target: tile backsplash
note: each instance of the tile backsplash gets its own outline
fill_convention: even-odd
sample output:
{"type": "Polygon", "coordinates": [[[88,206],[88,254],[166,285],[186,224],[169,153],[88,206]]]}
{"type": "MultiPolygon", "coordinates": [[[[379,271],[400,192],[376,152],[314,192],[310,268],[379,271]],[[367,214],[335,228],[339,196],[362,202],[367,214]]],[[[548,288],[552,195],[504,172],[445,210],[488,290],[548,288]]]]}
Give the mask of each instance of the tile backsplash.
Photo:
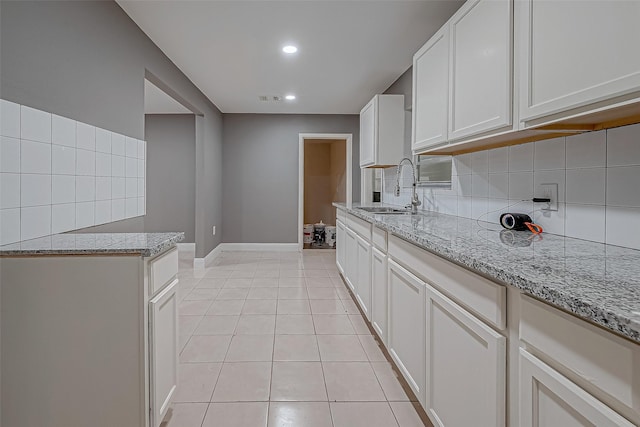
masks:
{"type": "MultiPolygon", "coordinates": [[[[420,209],[497,223],[501,212],[526,212],[549,233],[632,248],[640,250],[640,124],[594,132],[461,155],[453,157],[452,184],[450,189],[419,187],[418,193],[423,204],[420,209]],[[530,199],[544,196],[541,185],[545,183],[558,184],[558,211],[543,211],[544,204],[532,203],[530,199]]],[[[384,169],[382,201],[403,206],[409,202],[411,194],[409,168],[404,168],[400,198],[394,195],[396,168],[384,169]]]]}
{"type": "Polygon", "coordinates": [[[0,99],[0,245],[130,218],[145,215],[145,170],[146,146],[145,142],[74,120],[0,99]]]}

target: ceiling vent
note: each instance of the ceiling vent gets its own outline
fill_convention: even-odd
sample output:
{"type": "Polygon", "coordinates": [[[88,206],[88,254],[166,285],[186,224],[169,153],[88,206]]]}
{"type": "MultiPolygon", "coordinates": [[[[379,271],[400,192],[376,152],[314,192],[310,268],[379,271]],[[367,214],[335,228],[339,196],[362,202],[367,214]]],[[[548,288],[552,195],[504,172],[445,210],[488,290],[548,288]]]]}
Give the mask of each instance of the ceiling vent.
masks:
{"type": "Polygon", "coordinates": [[[260,96],[258,97],[261,102],[265,102],[269,101],[269,97],[267,96],[260,96]]]}
{"type": "Polygon", "coordinates": [[[260,95],[262,96],[258,96],[259,101],[264,102],[269,102],[271,101],[276,102],[280,102],[284,99],[283,98],[282,96],[272,96],[260,95]]]}

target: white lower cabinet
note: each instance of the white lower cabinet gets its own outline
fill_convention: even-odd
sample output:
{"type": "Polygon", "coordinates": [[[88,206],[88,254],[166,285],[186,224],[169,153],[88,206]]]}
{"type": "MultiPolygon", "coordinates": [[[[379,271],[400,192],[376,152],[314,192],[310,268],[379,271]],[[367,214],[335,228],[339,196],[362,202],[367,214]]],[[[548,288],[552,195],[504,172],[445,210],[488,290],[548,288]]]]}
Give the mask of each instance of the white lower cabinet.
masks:
{"type": "Polygon", "coordinates": [[[372,266],[371,270],[372,274],[371,280],[372,286],[371,318],[370,320],[374,329],[381,339],[384,344],[388,345],[387,315],[388,317],[387,308],[388,295],[387,276],[387,255],[374,247],[372,250],[372,266]]]}
{"type": "Polygon", "coordinates": [[[506,338],[494,330],[432,287],[427,284],[426,299],[426,377],[425,409],[434,426],[443,427],[453,427],[478,426],[489,427],[505,425],[506,409],[506,338]]]}
{"type": "Polygon", "coordinates": [[[149,302],[150,330],[150,390],[151,412],[151,427],[159,427],[169,407],[177,386],[178,344],[177,317],[177,288],[178,280],[176,279],[149,302]]]}
{"type": "Polygon", "coordinates": [[[356,282],[354,283],[356,298],[363,312],[368,320],[371,320],[371,248],[371,244],[360,236],[356,235],[356,274],[355,272],[356,282]]]}
{"type": "Polygon", "coordinates": [[[344,223],[337,219],[336,224],[336,264],[338,269],[340,273],[344,275],[345,262],[345,258],[346,250],[345,252],[346,236],[346,231],[344,223]]]}
{"type": "Polygon", "coordinates": [[[521,347],[519,356],[520,372],[520,427],[585,427],[589,426],[608,427],[630,427],[634,425],[597,399],[521,347]]]}
{"type": "Polygon", "coordinates": [[[346,229],[345,238],[345,257],[344,274],[345,280],[350,289],[355,292],[355,283],[357,279],[357,237],[355,233],[347,227],[346,229]]]}
{"type": "Polygon", "coordinates": [[[388,311],[388,351],[420,402],[424,402],[425,388],[425,283],[391,259],[388,259],[388,284],[389,288],[388,311]]]}

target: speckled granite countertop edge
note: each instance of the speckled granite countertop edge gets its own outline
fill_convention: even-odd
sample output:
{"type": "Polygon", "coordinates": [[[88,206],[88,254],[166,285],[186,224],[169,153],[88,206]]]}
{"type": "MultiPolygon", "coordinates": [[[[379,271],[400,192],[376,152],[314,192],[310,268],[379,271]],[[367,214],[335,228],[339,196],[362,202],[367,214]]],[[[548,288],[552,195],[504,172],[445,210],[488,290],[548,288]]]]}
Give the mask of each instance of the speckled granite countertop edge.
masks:
{"type": "Polygon", "coordinates": [[[632,317],[607,309],[587,300],[574,292],[566,292],[547,283],[554,281],[543,275],[537,280],[501,268],[480,256],[473,256],[466,253],[456,252],[438,242],[439,238],[434,235],[433,239],[425,240],[426,236],[419,236],[409,231],[390,224],[386,216],[377,215],[358,209],[358,206],[348,207],[340,202],[333,205],[377,226],[423,249],[427,250],[448,260],[503,284],[510,285],[536,298],[573,314],[583,319],[601,326],[636,342],[640,344],[640,314],[636,317],[632,317]]]}

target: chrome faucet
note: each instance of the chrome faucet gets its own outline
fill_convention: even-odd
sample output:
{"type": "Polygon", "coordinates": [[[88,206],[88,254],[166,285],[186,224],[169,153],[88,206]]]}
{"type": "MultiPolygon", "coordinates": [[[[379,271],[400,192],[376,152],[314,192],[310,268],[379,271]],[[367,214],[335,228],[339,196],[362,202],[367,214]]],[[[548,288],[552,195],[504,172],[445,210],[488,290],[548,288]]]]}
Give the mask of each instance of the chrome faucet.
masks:
{"type": "Polygon", "coordinates": [[[412,171],[413,182],[412,187],[412,198],[410,204],[405,207],[407,208],[411,207],[411,213],[416,215],[419,206],[421,205],[421,201],[418,198],[416,191],[416,173],[414,165],[411,159],[407,158],[403,158],[399,163],[397,167],[396,178],[395,196],[398,197],[400,194],[400,174],[403,163],[407,162],[411,165],[412,171]]]}

